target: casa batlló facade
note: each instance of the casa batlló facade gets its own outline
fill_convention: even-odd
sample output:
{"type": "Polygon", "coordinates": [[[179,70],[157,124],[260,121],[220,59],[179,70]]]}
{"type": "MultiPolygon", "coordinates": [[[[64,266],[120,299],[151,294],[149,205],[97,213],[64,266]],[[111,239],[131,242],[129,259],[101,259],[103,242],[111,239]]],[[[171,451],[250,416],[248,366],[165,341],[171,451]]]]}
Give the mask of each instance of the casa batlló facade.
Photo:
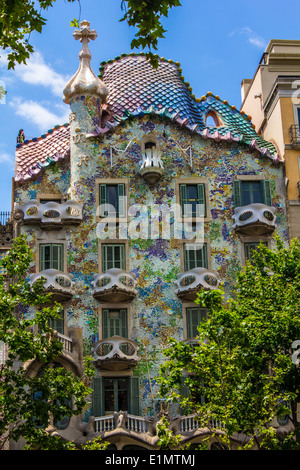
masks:
{"type": "MultiPolygon", "coordinates": [[[[163,401],[159,396],[158,377],[168,337],[193,342],[204,311],[194,302],[200,289],[214,289],[222,284],[228,296],[237,272],[261,240],[272,248],[274,230],[288,243],[284,162],[274,146],[257,135],[249,117],[210,92],[196,100],[189,84],[184,82],[179,63],[160,58],[158,69],[153,69],[143,54],[122,55],[101,65],[99,78],[91,71],[89,41],[96,38],[96,33],[85,20],[73,36],[82,43],[79,69],[64,89],[64,101],[70,105],[70,123],[55,127],[40,137],[17,145],[14,187],[14,215],[16,234],[25,233],[35,257],[27,278],[32,284],[41,276],[46,279],[45,286],[62,305],[62,318],[54,326],[65,347],[59,362],[80,377],[85,355],[93,355],[95,370],[93,404],[86,414],[58,424],[54,431],[79,445],[100,435],[119,450],[133,448],[158,449],[156,426],[163,401]]],[[[198,443],[210,433],[209,427],[199,430],[193,416],[185,417],[175,408],[170,411],[170,427],[182,437],[182,443],[198,443]]],[[[38,372],[40,364],[24,364],[32,376],[38,372]]],[[[30,308],[24,314],[35,315],[30,308]]]]}

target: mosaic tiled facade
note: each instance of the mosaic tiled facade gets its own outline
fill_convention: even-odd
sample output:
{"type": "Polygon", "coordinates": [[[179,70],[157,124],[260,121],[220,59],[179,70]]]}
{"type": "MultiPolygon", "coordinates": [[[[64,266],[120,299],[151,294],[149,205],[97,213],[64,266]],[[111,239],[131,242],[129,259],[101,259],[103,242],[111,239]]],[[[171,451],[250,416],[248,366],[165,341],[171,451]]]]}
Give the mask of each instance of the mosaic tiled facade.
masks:
{"type": "MultiPolygon", "coordinates": [[[[154,449],[157,442],[155,427],[159,402],[157,379],[160,364],[164,361],[163,349],[169,336],[182,340],[189,339],[188,310],[194,306],[195,292],[205,285],[199,281],[207,274],[194,274],[195,290],[189,289],[188,283],[177,281],[186,270],[185,243],[196,243],[173,232],[177,211],[170,213],[170,233],[164,231],[165,216],[155,219],[160,233],[144,235],[143,229],[151,229],[150,216],[154,208],[180,207],[181,186],[202,187],[206,209],[200,241],[206,246],[205,267],[202,259],[191,263],[190,270],[204,268],[218,279],[228,295],[234,283],[237,270],[245,263],[246,247],[263,240],[272,248],[274,228],[287,242],[286,198],[283,162],[272,144],[264,141],[255,133],[250,118],[210,93],[197,100],[193,95],[190,86],[183,81],[179,64],[161,59],[158,70],[152,69],[143,55],[122,56],[101,66],[99,83],[108,89],[108,98],[86,87],[85,95],[75,84],[67,99],[70,104],[70,123],[56,127],[40,138],[18,145],[16,155],[15,210],[23,215],[18,229],[26,234],[35,258],[28,276],[32,281],[35,274],[51,266],[43,263],[44,252],[41,246],[62,246],[60,265],[54,267],[69,276],[66,284],[55,277],[57,273],[47,273],[49,283],[63,303],[65,310],[63,336],[68,338],[74,330],[82,341],[83,356],[95,352],[95,377],[103,379],[95,393],[94,406],[89,412],[88,436],[100,434],[121,449],[126,444],[137,444],[154,449]],[[125,219],[120,215],[118,222],[134,230],[125,239],[107,238],[101,230],[101,187],[114,187],[122,185],[122,195],[126,196],[125,219]],[[234,220],[236,181],[254,184],[268,181],[268,199],[263,200],[262,216],[256,203],[247,204],[246,216],[234,220]],[[110,386],[115,387],[117,378],[132,380],[126,386],[127,408],[114,409],[128,412],[126,425],[118,424],[116,415],[106,409],[104,379],[111,379],[110,386]],[[104,280],[105,253],[104,245],[122,245],[122,262],[112,267],[123,270],[112,273],[104,280]],[[125,329],[118,331],[105,323],[105,314],[118,323],[121,310],[127,312],[125,329]],[[109,346],[103,346],[107,328],[116,333],[119,339],[109,346]],[[158,161],[144,158],[150,141],[158,161]],[[150,179],[140,171],[143,158],[148,164],[150,179]],[[121,286],[119,280],[129,272],[129,281],[121,286]],[[209,127],[206,120],[209,115],[213,117],[215,125],[209,127]],[[121,348],[126,338],[132,342],[121,348]],[[128,423],[135,419],[135,429],[128,423]],[[116,351],[115,356],[109,354],[113,347],[116,351]]],[[[202,434],[195,428],[182,432],[185,441],[198,442],[202,434]]],[[[81,368],[74,365],[83,360],[66,353],[66,363],[79,374],[81,368]]],[[[79,439],[72,423],[61,435],[79,439]]],[[[116,389],[110,391],[116,407],[116,389]]],[[[90,29],[84,24],[81,31],[90,29]]]]}

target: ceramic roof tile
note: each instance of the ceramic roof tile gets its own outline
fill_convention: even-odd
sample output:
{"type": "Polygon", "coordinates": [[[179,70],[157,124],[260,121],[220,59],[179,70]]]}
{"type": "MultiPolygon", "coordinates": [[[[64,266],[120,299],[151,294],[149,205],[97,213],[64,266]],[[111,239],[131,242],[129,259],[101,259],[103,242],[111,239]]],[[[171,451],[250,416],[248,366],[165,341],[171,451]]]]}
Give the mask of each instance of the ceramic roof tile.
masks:
{"type": "Polygon", "coordinates": [[[15,177],[16,181],[22,181],[27,174],[31,175],[50,163],[52,161],[57,161],[58,159],[63,158],[68,154],[69,150],[70,136],[69,127],[68,123],[63,125],[49,131],[41,137],[27,141],[22,144],[17,144],[15,163],[15,177]]]}
{"type": "MultiPolygon", "coordinates": [[[[252,149],[256,149],[264,156],[271,158],[274,162],[282,161],[274,145],[260,137],[252,126],[250,117],[239,112],[236,108],[209,92],[200,99],[196,99],[189,84],[185,82],[181,74],[180,64],[160,58],[158,68],[154,69],[143,54],[136,54],[124,55],[101,65],[100,72],[102,80],[109,90],[106,107],[113,113],[110,121],[106,123],[105,128],[96,128],[92,136],[96,137],[112,131],[121,122],[128,119],[132,116],[155,113],[170,119],[207,139],[243,142],[252,149]],[[217,127],[206,127],[206,117],[209,112],[216,112],[222,124],[217,127]]],[[[17,146],[16,153],[15,177],[16,181],[21,181],[30,177],[52,161],[62,158],[69,153],[70,137],[69,124],[61,126],[56,126],[41,137],[36,138],[17,146]]]]}

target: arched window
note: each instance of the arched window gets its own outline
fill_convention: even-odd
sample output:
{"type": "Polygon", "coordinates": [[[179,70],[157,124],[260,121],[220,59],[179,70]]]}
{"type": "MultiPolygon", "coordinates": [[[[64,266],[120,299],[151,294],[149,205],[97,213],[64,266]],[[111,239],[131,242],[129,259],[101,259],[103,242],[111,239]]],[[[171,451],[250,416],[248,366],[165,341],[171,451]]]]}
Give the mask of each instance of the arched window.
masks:
{"type": "Polygon", "coordinates": [[[221,123],[219,117],[216,112],[212,111],[209,111],[207,114],[205,119],[205,123],[206,127],[220,127],[221,123]]]}

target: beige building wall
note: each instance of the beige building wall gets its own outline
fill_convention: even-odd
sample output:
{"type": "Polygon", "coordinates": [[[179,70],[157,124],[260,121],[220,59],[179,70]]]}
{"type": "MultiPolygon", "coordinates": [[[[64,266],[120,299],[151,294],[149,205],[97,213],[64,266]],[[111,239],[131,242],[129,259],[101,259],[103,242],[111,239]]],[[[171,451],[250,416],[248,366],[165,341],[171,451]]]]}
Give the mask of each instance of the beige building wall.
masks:
{"type": "Polygon", "coordinates": [[[300,107],[300,40],[271,40],[251,81],[247,79],[243,79],[241,90],[242,101],[241,110],[251,117],[256,130],[264,139],[275,143],[281,156],[285,159],[286,185],[287,191],[290,238],[300,238],[300,182],[299,162],[300,156],[300,132],[297,108],[300,107]],[[299,126],[294,129],[293,139],[291,135],[291,126],[299,126]]]}

